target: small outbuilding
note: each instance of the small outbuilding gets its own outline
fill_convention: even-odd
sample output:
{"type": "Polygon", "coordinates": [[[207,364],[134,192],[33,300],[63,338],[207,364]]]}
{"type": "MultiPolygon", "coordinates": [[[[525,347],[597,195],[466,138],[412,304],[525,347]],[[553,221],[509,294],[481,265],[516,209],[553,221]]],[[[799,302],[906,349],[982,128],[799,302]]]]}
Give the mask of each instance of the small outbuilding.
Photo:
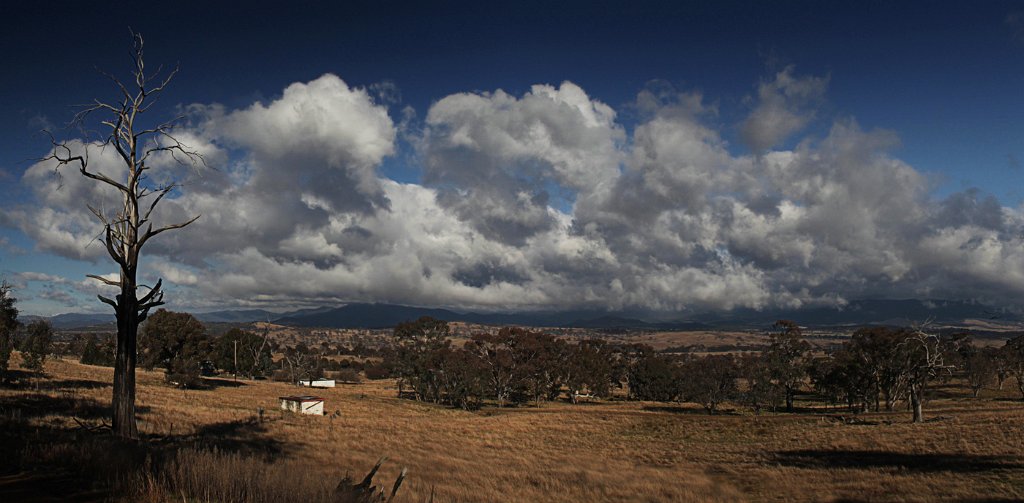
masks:
{"type": "Polygon", "coordinates": [[[324,399],[320,397],[304,395],[305,396],[287,396],[279,397],[281,401],[281,409],[303,414],[320,415],[324,415],[324,399]]]}
{"type": "Polygon", "coordinates": [[[336,382],[332,379],[327,379],[322,378],[318,379],[301,380],[297,382],[299,386],[305,386],[317,388],[332,388],[336,386],[336,382]]]}

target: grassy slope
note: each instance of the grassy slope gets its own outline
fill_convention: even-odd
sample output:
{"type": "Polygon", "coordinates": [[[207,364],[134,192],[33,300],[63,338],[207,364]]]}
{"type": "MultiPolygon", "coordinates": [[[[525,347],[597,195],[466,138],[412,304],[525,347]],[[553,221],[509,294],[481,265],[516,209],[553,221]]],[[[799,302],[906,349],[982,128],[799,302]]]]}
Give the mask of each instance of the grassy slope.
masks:
{"type": "MultiPolygon", "coordinates": [[[[393,480],[402,466],[410,470],[401,494],[403,501],[424,501],[434,489],[436,501],[741,501],[826,500],[917,501],[1024,498],[1024,404],[1011,397],[1012,381],[1001,394],[988,389],[979,400],[966,399],[966,390],[950,386],[939,389],[925,416],[945,418],[920,425],[909,424],[909,413],[864,415],[868,424],[848,425],[821,415],[751,415],[743,410],[711,418],[694,406],[611,401],[574,406],[561,403],[472,413],[396,399],[388,382],[373,382],[315,391],[326,399],[327,412],[341,411],[338,417],[303,417],[277,411],[278,396],[301,392],[290,384],[264,382],[227,383],[212,390],[184,391],[165,386],[161,372],[139,372],[140,430],[156,443],[193,434],[196,443],[273,461],[287,473],[332,487],[345,472],[364,473],[380,456],[388,456],[381,479],[393,480]],[[265,408],[267,421],[251,425],[258,407],[265,408]]],[[[100,405],[109,404],[111,369],[59,361],[46,363],[50,379],[42,381],[39,390],[0,389],[0,409],[7,416],[50,428],[77,428],[68,413],[46,413],[40,397],[100,405]]],[[[78,405],[73,411],[81,417],[101,417],[78,405]]],[[[28,448],[45,449],[39,440],[28,440],[28,448]]]]}

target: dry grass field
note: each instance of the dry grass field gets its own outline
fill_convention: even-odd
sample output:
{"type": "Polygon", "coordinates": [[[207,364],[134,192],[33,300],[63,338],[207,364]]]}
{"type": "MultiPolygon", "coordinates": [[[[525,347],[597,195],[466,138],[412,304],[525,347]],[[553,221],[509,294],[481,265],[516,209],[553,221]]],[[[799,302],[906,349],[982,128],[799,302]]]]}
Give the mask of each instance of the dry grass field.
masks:
{"type": "Polygon", "coordinates": [[[767,343],[767,338],[764,333],[731,332],[721,331],[658,331],[645,333],[632,334],[624,338],[622,342],[637,344],[645,344],[657,350],[661,350],[688,345],[701,345],[710,347],[719,346],[752,346],[763,345],[767,343]]]}
{"type": "MultiPolygon", "coordinates": [[[[762,331],[712,331],[662,331],[634,333],[622,338],[619,342],[647,345],[659,351],[690,347],[690,352],[697,354],[722,353],[733,353],[745,351],[757,351],[767,346],[770,342],[766,333],[762,331]]],[[[807,332],[804,337],[815,349],[822,349],[830,345],[837,345],[849,340],[849,333],[830,332],[824,335],[807,332]]]]}
{"type": "MultiPolygon", "coordinates": [[[[0,418],[6,431],[30,432],[5,438],[4,452],[22,451],[20,471],[11,467],[0,480],[0,501],[93,499],[204,501],[241,498],[255,487],[304,487],[314,492],[332,489],[347,471],[359,477],[383,455],[388,458],[377,480],[389,486],[403,466],[409,472],[398,498],[404,501],[470,501],[1020,501],[1024,497],[1024,404],[1011,394],[1012,382],[1001,393],[986,389],[981,399],[969,399],[965,389],[950,385],[937,389],[925,415],[936,420],[911,425],[908,412],[861,415],[856,425],[840,421],[825,411],[754,416],[742,408],[709,417],[695,405],[608,401],[574,405],[560,403],[469,412],[397,399],[391,381],[375,381],[315,391],[326,400],[327,417],[298,416],[278,410],[278,397],[309,391],[282,383],[211,379],[212,389],[183,391],[166,385],[160,372],[139,372],[140,429],[148,444],[177,451],[162,462],[166,480],[148,474],[131,483],[132,492],[105,493],[86,486],[92,463],[117,463],[118,448],[97,455],[91,436],[71,418],[98,425],[110,400],[112,370],[65,361],[48,361],[47,378],[19,389],[0,389],[0,418]],[[256,417],[259,406],[266,410],[263,422],[256,417]]],[[[143,466],[157,461],[136,455],[143,466]]]]}

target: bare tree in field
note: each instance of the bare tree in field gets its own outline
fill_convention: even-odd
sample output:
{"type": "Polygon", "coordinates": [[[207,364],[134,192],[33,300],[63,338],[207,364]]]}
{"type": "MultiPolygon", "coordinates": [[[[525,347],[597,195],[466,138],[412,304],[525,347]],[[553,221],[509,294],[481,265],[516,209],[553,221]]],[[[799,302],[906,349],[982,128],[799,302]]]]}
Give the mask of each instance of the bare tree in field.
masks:
{"type": "Polygon", "coordinates": [[[104,230],[100,239],[109,255],[119,267],[119,279],[115,281],[96,275],[90,277],[120,289],[114,300],[100,295],[99,300],[115,308],[118,333],[114,370],[112,428],[114,435],[125,438],[137,438],[138,434],[135,413],[135,375],[138,327],[152,308],[163,304],[162,279],[141,296],[137,279],[141,249],[150,239],[166,231],[185,227],[198,219],[198,215],[184,222],[154,227],[151,217],[158,203],[179,185],[173,182],[156,186],[145,176],[156,155],[171,155],[177,162],[195,165],[203,160],[200,154],[181,143],[171,132],[181,116],[162,123],[145,123],[143,117],[176,74],[177,68],[161,78],[159,69],[150,76],[146,72],[143,56],[143,37],[132,32],[133,44],[132,57],[134,65],[131,82],[123,82],[112,75],[107,75],[117,88],[119,96],[116,101],[107,102],[96,99],[75,115],[72,124],[87,130],[87,122],[96,117],[101,136],[95,143],[84,145],[84,152],[74,151],[65,142],[57,142],[51,135],[52,154],[45,159],[57,161],[57,168],[76,168],[81,175],[116,190],[121,204],[111,211],[88,204],[89,209],[103,225],[104,230]],[[122,163],[121,170],[111,176],[89,166],[89,147],[115,150],[122,163]]]}
{"type": "Polygon", "coordinates": [[[787,412],[793,412],[794,398],[796,393],[805,382],[810,355],[811,346],[803,337],[801,329],[795,322],[788,320],[779,320],[773,326],[773,330],[769,335],[771,344],[763,354],[772,381],[784,394],[787,412]]]}
{"type": "Polygon", "coordinates": [[[918,423],[923,422],[923,404],[925,397],[925,392],[929,383],[943,374],[950,374],[953,366],[945,363],[945,356],[950,350],[939,337],[927,333],[920,327],[915,327],[895,349],[903,361],[903,369],[909,386],[907,391],[909,396],[913,417],[913,422],[918,423]]]}

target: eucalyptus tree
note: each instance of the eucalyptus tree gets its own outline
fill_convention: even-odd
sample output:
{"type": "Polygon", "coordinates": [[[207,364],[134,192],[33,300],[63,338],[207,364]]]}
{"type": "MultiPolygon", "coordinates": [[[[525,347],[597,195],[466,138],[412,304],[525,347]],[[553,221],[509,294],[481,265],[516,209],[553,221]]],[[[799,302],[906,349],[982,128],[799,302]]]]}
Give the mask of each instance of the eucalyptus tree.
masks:
{"type": "Polygon", "coordinates": [[[723,355],[709,355],[689,359],[682,365],[681,372],[683,379],[682,393],[685,400],[700,404],[710,414],[716,414],[719,404],[736,396],[738,390],[736,382],[739,375],[739,370],[735,358],[730,354],[723,355]]]}
{"type": "Polygon", "coordinates": [[[794,322],[787,320],[779,320],[773,326],[773,331],[769,333],[770,345],[762,355],[766,360],[772,380],[782,391],[784,395],[787,413],[793,411],[794,396],[806,380],[811,346],[803,337],[800,327],[794,322]]]}
{"type": "Polygon", "coordinates": [[[12,287],[5,281],[0,281],[0,382],[6,381],[9,363],[14,344],[14,334],[19,325],[18,318],[19,311],[16,306],[17,299],[12,295],[12,287]]]}
{"type": "Polygon", "coordinates": [[[52,350],[53,342],[53,330],[49,322],[42,320],[36,320],[26,327],[26,334],[20,348],[22,359],[22,366],[26,369],[36,374],[41,375],[44,371],[44,365],[46,358],[52,350]]]}
{"type": "Polygon", "coordinates": [[[1021,335],[1007,341],[1000,351],[1002,361],[1008,375],[1013,376],[1017,384],[1018,390],[1024,400],[1024,335],[1021,335]]]}

